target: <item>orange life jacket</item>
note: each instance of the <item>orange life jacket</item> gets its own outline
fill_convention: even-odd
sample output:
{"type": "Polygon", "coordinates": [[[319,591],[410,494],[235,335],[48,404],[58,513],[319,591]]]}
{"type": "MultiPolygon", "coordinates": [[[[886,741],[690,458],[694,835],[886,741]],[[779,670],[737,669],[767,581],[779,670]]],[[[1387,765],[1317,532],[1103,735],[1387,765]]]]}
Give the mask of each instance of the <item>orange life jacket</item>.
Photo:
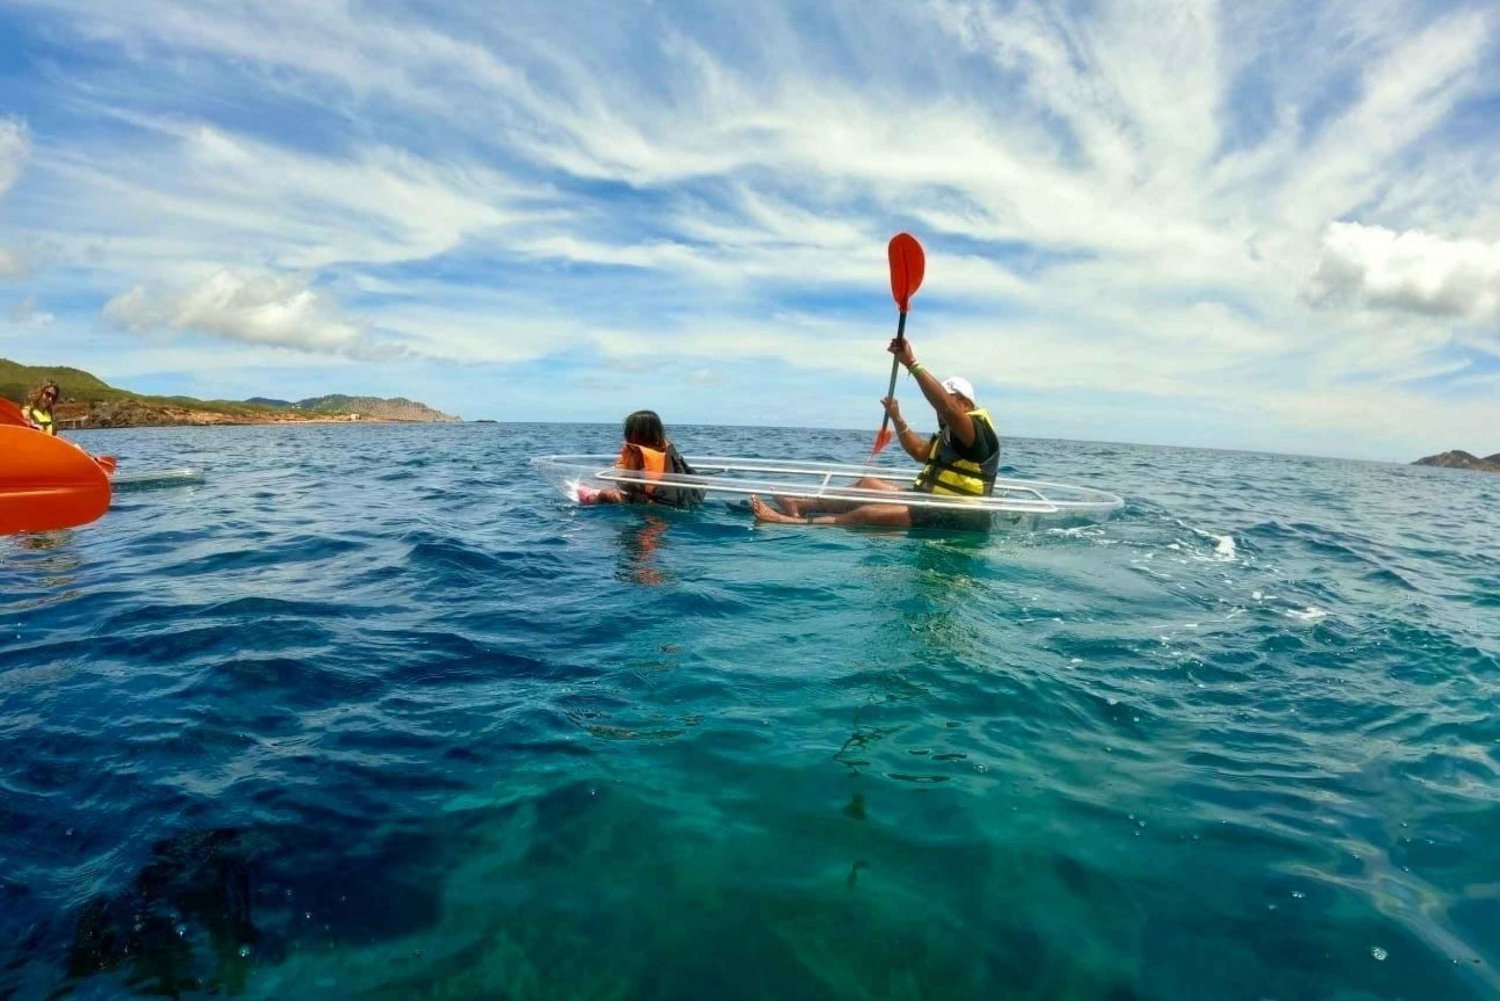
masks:
{"type": "MultiPolygon", "coordinates": [[[[668,470],[668,454],[666,450],[658,450],[646,446],[626,443],[622,448],[616,464],[618,468],[643,471],[650,478],[658,478],[668,470]]],[[[641,491],[649,498],[657,488],[653,485],[636,485],[630,487],[641,491]]]]}

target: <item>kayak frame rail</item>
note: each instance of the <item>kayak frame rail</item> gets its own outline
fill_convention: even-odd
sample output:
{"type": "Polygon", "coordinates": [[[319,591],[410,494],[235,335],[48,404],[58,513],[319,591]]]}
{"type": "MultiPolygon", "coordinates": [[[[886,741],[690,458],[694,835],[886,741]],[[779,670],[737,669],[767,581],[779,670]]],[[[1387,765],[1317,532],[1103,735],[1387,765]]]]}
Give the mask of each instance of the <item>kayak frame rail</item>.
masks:
{"type": "Polygon", "coordinates": [[[768,495],[815,500],[838,500],[857,503],[896,503],[911,507],[1041,514],[1076,513],[1106,513],[1123,507],[1123,500],[1112,493],[1096,489],[1042,481],[996,480],[993,494],[977,498],[916,493],[910,490],[911,474],[889,468],[794,461],[705,457],[693,460],[694,474],[652,473],[616,468],[614,455],[551,455],[533,459],[531,464],[567,474],[573,479],[587,478],[620,485],[697,488],[711,492],[744,495],[768,495]],[[901,485],[899,498],[888,490],[835,485],[834,479],[870,478],[901,485]],[[766,478],[731,478],[718,475],[724,473],[816,478],[816,483],[802,484],[766,478]]]}
{"type": "MultiPolygon", "coordinates": [[[[625,485],[667,487],[705,487],[715,492],[749,495],[767,495],[812,500],[835,500],[947,509],[1004,511],[1051,514],[1065,509],[1036,493],[1037,500],[987,497],[949,497],[906,490],[894,491],[866,488],[830,486],[826,481],[815,486],[801,486],[783,481],[711,479],[681,474],[655,477],[628,470],[604,469],[592,475],[598,480],[625,485]]],[[[1071,507],[1093,507],[1098,505],[1075,503],[1071,507]]]]}

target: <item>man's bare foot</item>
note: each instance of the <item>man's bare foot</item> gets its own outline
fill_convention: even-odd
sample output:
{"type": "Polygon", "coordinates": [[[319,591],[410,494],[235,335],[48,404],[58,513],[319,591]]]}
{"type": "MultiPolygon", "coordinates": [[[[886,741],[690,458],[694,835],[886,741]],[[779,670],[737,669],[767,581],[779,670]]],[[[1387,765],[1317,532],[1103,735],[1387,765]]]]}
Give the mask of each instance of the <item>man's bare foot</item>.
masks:
{"type": "Polygon", "coordinates": [[[774,509],[761,500],[758,496],[752,495],[749,500],[752,511],[757,521],[765,522],[791,524],[800,524],[805,523],[803,518],[783,513],[774,509]]]}
{"type": "Polygon", "coordinates": [[[803,501],[799,499],[773,495],[773,501],[781,511],[791,516],[800,518],[805,514],[803,507],[803,501]]]}

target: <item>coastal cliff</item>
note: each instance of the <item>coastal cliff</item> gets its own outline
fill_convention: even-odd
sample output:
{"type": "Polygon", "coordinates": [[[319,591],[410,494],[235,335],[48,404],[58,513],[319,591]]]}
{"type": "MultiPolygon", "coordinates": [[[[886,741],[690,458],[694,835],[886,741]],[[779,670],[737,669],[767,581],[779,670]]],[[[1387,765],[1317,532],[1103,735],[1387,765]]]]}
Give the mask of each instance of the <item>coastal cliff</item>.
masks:
{"type": "Polygon", "coordinates": [[[30,389],[45,378],[59,385],[63,397],[53,410],[61,427],[73,429],[160,426],[188,426],[377,421],[384,422],[458,422],[462,419],[403,397],[388,399],[362,396],[330,395],[293,402],[257,397],[246,401],[200,400],[188,397],[161,397],[139,394],[112,386],[88,372],[76,368],[28,366],[0,358],[0,396],[21,403],[30,389]]]}
{"type": "Polygon", "coordinates": [[[1481,458],[1461,450],[1453,450],[1416,460],[1413,464],[1433,467],[1466,469],[1490,472],[1500,472],[1500,453],[1481,458]]]}

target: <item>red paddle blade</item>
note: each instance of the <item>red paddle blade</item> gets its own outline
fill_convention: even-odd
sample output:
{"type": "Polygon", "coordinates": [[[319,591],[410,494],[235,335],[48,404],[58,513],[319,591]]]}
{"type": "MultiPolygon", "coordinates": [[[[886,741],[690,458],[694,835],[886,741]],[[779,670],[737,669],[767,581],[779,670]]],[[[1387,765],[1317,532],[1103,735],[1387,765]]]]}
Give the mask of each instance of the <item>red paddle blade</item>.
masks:
{"type": "Polygon", "coordinates": [[[108,475],[112,476],[117,470],[118,461],[115,456],[107,455],[102,455],[98,456],[93,456],[94,460],[101,469],[108,475]]]}
{"type": "Polygon", "coordinates": [[[895,235],[889,242],[888,253],[893,298],[902,312],[908,311],[910,298],[920,288],[925,268],[925,255],[919,242],[908,233],[902,232],[895,235]]]}
{"type": "Polygon", "coordinates": [[[889,427],[883,426],[878,432],[872,449],[870,453],[870,459],[879,454],[892,440],[892,432],[889,427]]]}
{"type": "Polygon", "coordinates": [[[0,426],[0,534],[46,531],[76,526],[95,520],[107,510],[111,497],[110,481],[91,456],[67,441],[28,429],[0,426]]]}

